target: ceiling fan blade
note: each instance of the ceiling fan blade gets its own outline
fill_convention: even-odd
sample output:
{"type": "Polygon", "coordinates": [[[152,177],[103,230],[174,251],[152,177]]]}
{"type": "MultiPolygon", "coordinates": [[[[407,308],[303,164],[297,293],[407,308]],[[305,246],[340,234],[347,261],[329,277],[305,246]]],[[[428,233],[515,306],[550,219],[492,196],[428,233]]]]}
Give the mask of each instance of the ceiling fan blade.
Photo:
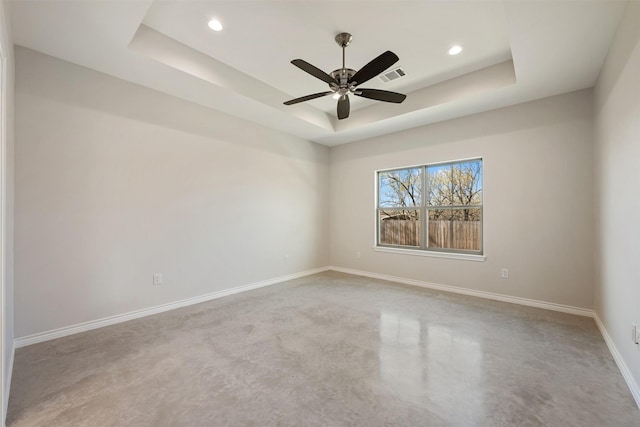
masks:
{"type": "Polygon", "coordinates": [[[406,99],[406,95],[395,92],[388,91],[375,89],[366,89],[362,88],[356,90],[355,95],[375,100],[394,103],[402,103],[406,99]]]}
{"type": "Polygon", "coordinates": [[[390,51],[386,51],[365,65],[348,80],[348,83],[357,86],[367,81],[381,73],[399,60],[397,55],[390,51]]]}
{"type": "Polygon", "coordinates": [[[291,63],[306,72],[321,80],[325,81],[326,83],[339,85],[339,82],[328,74],[318,68],[307,62],[301,59],[293,59],[291,63]]]}
{"type": "Polygon", "coordinates": [[[338,100],[337,107],[337,115],[339,120],[345,119],[349,117],[350,109],[350,103],[348,95],[344,95],[338,100]]]}
{"type": "Polygon", "coordinates": [[[331,91],[327,91],[325,92],[317,93],[309,95],[294,99],[284,102],[284,105],[291,105],[322,97],[328,95],[335,93],[331,91]]]}

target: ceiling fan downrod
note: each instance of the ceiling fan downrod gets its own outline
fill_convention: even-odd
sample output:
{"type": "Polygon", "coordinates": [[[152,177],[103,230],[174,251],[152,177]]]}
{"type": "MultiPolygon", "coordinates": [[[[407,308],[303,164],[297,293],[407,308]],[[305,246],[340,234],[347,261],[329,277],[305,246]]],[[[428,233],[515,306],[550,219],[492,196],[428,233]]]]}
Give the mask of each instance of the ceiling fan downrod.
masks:
{"type": "Polygon", "coordinates": [[[336,43],[342,48],[342,67],[344,70],[345,66],[345,48],[349,45],[353,38],[351,34],[349,33],[344,32],[336,35],[335,38],[336,43]]]}

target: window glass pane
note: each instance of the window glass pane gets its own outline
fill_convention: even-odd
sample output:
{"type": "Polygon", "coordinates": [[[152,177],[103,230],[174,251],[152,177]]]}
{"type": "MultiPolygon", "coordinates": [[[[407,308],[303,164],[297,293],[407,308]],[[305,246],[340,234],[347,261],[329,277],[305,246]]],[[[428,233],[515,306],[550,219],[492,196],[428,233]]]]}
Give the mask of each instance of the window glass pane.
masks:
{"type": "Polygon", "coordinates": [[[453,191],[451,173],[451,165],[436,165],[427,167],[427,185],[429,189],[429,193],[427,203],[430,206],[448,206],[452,204],[453,200],[453,191]]]}
{"type": "Polygon", "coordinates": [[[482,205],[482,173],[481,160],[472,160],[452,164],[428,166],[427,171],[427,177],[429,192],[427,203],[430,206],[475,205],[482,205]]]}
{"type": "Polygon", "coordinates": [[[482,205],[482,172],[480,160],[474,160],[457,163],[452,165],[452,171],[453,205],[482,205]]]}
{"type": "Polygon", "coordinates": [[[386,245],[414,246],[419,248],[420,244],[420,210],[386,209],[381,208],[379,211],[379,244],[386,245]]]}
{"type": "Polygon", "coordinates": [[[417,207],[421,205],[422,191],[421,168],[407,169],[383,172],[379,172],[379,203],[381,208],[405,207],[417,207]]]}
{"type": "Polygon", "coordinates": [[[480,250],[481,244],[481,208],[470,207],[461,209],[432,209],[428,211],[429,224],[428,225],[428,246],[432,248],[437,248],[463,250],[472,250],[476,251],[480,250]]]}

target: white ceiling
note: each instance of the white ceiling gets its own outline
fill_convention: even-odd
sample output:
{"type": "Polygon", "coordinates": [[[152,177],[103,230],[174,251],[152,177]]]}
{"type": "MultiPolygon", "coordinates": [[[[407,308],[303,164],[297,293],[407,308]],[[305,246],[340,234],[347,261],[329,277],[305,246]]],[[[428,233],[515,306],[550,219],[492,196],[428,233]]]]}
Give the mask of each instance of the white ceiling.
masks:
{"type": "Polygon", "coordinates": [[[627,2],[605,1],[306,1],[160,1],[144,0],[122,1],[23,1],[10,2],[14,40],[17,44],[270,127],[330,146],[593,86],[627,2]],[[299,57],[328,72],[341,67],[341,50],[332,38],[344,30],[355,36],[346,53],[346,67],[357,69],[387,49],[396,53],[407,76],[388,83],[373,79],[362,86],[408,93],[404,104],[390,104],[352,97],[352,114],[347,120],[335,119],[335,101],[329,97],[291,106],[281,104],[289,99],[329,89],[327,85],[288,63],[299,57]],[[226,26],[221,33],[211,32],[206,23],[215,16],[226,26]],[[445,52],[453,43],[465,46],[463,53],[453,58],[445,52]]]}

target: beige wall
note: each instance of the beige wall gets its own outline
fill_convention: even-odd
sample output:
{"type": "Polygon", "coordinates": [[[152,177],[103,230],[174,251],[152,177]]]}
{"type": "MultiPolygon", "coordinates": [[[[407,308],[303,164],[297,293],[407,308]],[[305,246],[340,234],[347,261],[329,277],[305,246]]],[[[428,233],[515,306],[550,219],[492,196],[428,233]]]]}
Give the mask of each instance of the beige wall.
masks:
{"type": "Polygon", "coordinates": [[[16,260],[16,337],[20,337],[324,266],[328,264],[328,148],[268,129],[26,49],[16,47],[16,260]],[[164,284],[152,287],[152,273],[162,273],[164,284]]]}
{"type": "Polygon", "coordinates": [[[332,265],[364,271],[584,308],[593,308],[592,126],[591,91],[585,90],[419,128],[332,148],[330,183],[331,233],[330,252],[332,265]],[[375,170],[481,156],[484,162],[484,262],[373,252],[375,220],[374,211],[375,170]],[[500,279],[500,267],[510,268],[510,279],[500,279]],[[356,259],[355,252],[361,252],[361,259],[356,259]]]}
{"type": "Polygon", "coordinates": [[[596,227],[599,239],[596,263],[599,267],[596,277],[595,302],[596,311],[635,381],[636,399],[640,399],[640,348],[633,343],[631,336],[631,323],[640,326],[640,270],[638,264],[640,260],[640,201],[640,82],[640,2],[630,2],[595,88],[595,146],[597,195],[596,200],[596,227]]]}

